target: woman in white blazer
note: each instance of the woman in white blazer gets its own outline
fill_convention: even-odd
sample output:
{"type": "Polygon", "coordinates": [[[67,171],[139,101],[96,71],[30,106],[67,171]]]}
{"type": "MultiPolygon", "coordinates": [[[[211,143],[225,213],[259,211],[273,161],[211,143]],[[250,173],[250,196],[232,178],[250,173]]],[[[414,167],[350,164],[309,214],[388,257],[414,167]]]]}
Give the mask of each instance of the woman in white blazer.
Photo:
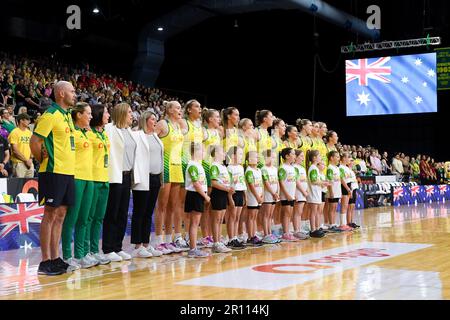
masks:
{"type": "Polygon", "coordinates": [[[110,141],[110,156],[108,169],[110,186],[107,208],[103,224],[102,248],[106,257],[112,261],[130,260],[131,256],[121,249],[126,230],[131,189],[132,185],[140,183],[149,176],[142,177],[143,171],[141,167],[147,165],[148,159],[139,158],[136,154],[138,139],[136,132],[134,132],[130,129],[133,120],[131,107],[125,103],[120,103],[113,108],[112,115],[112,123],[106,124],[105,129],[110,141]]]}
{"type": "Polygon", "coordinates": [[[151,228],[152,216],[156,203],[161,185],[161,181],[163,170],[163,144],[154,131],[157,120],[156,115],[150,111],[146,111],[141,116],[139,120],[139,131],[136,132],[137,136],[136,158],[143,160],[146,165],[140,167],[140,176],[144,177],[141,182],[133,186],[133,213],[131,227],[131,243],[136,245],[131,257],[146,258],[154,256],[161,256],[163,252],[156,250],[149,244],[151,228]]]}

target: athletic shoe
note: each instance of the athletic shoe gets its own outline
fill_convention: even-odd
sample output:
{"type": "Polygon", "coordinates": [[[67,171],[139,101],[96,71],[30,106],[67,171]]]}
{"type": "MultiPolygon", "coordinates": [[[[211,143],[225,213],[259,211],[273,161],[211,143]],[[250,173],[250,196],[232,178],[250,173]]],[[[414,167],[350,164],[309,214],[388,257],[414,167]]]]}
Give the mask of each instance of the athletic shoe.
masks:
{"type": "Polygon", "coordinates": [[[127,253],[122,250],[123,251],[118,252],[117,254],[122,257],[123,260],[131,260],[131,258],[132,258],[130,254],[127,253]]]}
{"type": "Polygon", "coordinates": [[[343,225],[339,227],[339,229],[345,232],[350,231],[354,230],[353,229],[347,225],[343,225]]]}
{"type": "Polygon", "coordinates": [[[158,251],[162,252],[164,254],[162,255],[167,255],[172,253],[172,251],[167,248],[166,248],[165,244],[160,244],[154,248],[158,251]]]}
{"type": "Polygon", "coordinates": [[[264,234],[261,232],[256,232],[256,237],[262,241],[263,238],[264,240],[264,234]]]}
{"type": "Polygon", "coordinates": [[[166,243],[165,245],[167,249],[171,250],[174,253],[180,253],[182,250],[176,247],[174,243],[166,243]]]}
{"type": "Polygon", "coordinates": [[[81,259],[79,259],[79,264],[80,264],[82,269],[87,269],[96,266],[97,260],[93,261],[92,259],[87,256],[86,256],[81,259]]]}
{"type": "Polygon", "coordinates": [[[53,264],[51,260],[46,260],[48,261],[42,261],[39,265],[38,270],[38,274],[41,275],[53,276],[60,275],[66,273],[66,271],[62,269],[57,267],[53,264]]]}
{"type": "Polygon", "coordinates": [[[330,233],[340,233],[344,230],[342,230],[336,226],[332,226],[329,230],[330,233]]]}
{"type": "Polygon", "coordinates": [[[224,244],[225,245],[227,245],[229,242],[230,241],[228,236],[221,236],[220,238],[220,242],[224,244]]]}
{"type": "Polygon", "coordinates": [[[277,238],[272,236],[273,235],[268,235],[266,236],[262,239],[262,242],[265,244],[274,244],[278,243],[278,239],[277,238]]]}
{"type": "Polygon", "coordinates": [[[326,230],[321,227],[319,227],[321,228],[317,229],[323,233],[325,233],[325,234],[329,232],[330,231],[326,230]]]}
{"type": "Polygon", "coordinates": [[[76,270],[75,268],[70,266],[68,263],[64,262],[64,260],[60,258],[58,258],[54,260],[51,260],[52,264],[57,268],[59,268],[65,271],[66,272],[72,272],[76,270]]]}
{"type": "Polygon", "coordinates": [[[294,242],[299,240],[291,234],[290,233],[286,233],[282,236],[281,240],[284,242],[294,242]]]}
{"type": "Polygon", "coordinates": [[[141,247],[134,250],[133,249],[132,256],[134,258],[149,258],[153,256],[145,247],[141,247]]]}
{"type": "Polygon", "coordinates": [[[104,254],[96,253],[92,253],[92,256],[98,261],[100,265],[106,265],[112,262],[111,261],[111,260],[106,258],[104,254]]]}
{"type": "Polygon", "coordinates": [[[119,262],[123,261],[123,258],[116,253],[114,252],[110,252],[112,253],[105,254],[105,258],[110,260],[112,262],[119,262]]]}
{"type": "Polygon", "coordinates": [[[77,259],[76,259],[72,257],[73,258],[70,258],[66,260],[64,260],[65,264],[66,262],[72,270],[78,270],[82,267],[81,266],[78,262],[77,259]]]}
{"type": "Polygon", "coordinates": [[[189,245],[187,243],[182,237],[178,237],[175,241],[174,243],[175,247],[179,249],[181,251],[189,251],[190,249],[189,245]]]}
{"type": "Polygon", "coordinates": [[[282,242],[280,238],[275,235],[271,234],[272,235],[268,235],[277,243],[281,243],[282,242]]]}
{"type": "Polygon", "coordinates": [[[95,258],[92,253],[89,253],[85,256],[95,265],[93,266],[98,266],[100,263],[100,261],[95,258]]]}
{"type": "Polygon", "coordinates": [[[238,239],[239,241],[245,244],[246,243],[248,242],[249,238],[248,239],[248,234],[244,233],[240,235],[239,234],[238,239]]]}
{"type": "Polygon", "coordinates": [[[326,235],[325,232],[324,232],[319,229],[320,230],[316,230],[310,233],[310,236],[314,238],[322,238],[326,235]]]}
{"type": "Polygon", "coordinates": [[[306,233],[300,232],[296,232],[292,234],[294,235],[293,236],[297,239],[302,240],[306,240],[310,238],[310,236],[305,234],[306,233]]]}
{"type": "Polygon", "coordinates": [[[211,255],[207,252],[200,250],[197,248],[190,250],[189,251],[187,256],[190,258],[206,258],[210,256],[211,255]]]}
{"type": "Polygon", "coordinates": [[[360,226],[352,222],[353,223],[350,223],[347,225],[354,229],[356,229],[360,228],[360,226]]]}
{"type": "Polygon", "coordinates": [[[259,247],[263,245],[262,241],[260,240],[255,236],[247,240],[247,245],[255,247],[259,247]]]}
{"type": "Polygon", "coordinates": [[[150,245],[146,248],[148,252],[152,254],[153,257],[159,257],[163,255],[163,252],[158,250],[157,250],[151,246],[150,245]]]}
{"type": "Polygon", "coordinates": [[[233,250],[230,250],[232,249],[226,247],[223,243],[219,242],[215,244],[214,244],[213,248],[213,252],[216,253],[227,253],[233,250]]]}
{"type": "Polygon", "coordinates": [[[197,246],[197,248],[204,248],[205,246],[204,240],[208,243],[210,243],[206,240],[205,239],[207,238],[201,238],[199,239],[198,239],[196,244],[197,246]]]}
{"type": "Polygon", "coordinates": [[[228,243],[228,247],[232,249],[233,250],[240,250],[245,249],[245,248],[244,244],[239,241],[238,239],[233,239],[228,243]]]}

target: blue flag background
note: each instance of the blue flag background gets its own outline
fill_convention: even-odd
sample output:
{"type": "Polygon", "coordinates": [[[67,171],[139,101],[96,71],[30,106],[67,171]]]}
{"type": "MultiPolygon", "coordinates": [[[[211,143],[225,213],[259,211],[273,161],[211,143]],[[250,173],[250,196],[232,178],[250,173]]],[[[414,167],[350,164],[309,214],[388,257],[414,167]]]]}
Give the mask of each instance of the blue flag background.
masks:
{"type": "Polygon", "coordinates": [[[436,53],[423,54],[389,57],[391,59],[373,68],[366,67],[363,71],[359,68],[364,60],[368,67],[380,58],[375,58],[354,60],[347,61],[346,66],[347,85],[346,83],[347,116],[379,115],[392,114],[419,113],[437,112],[437,97],[436,88],[437,84],[436,67],[436,53]],[[353,77],[353,80],[349,79],[349,63],[357,66],[358,72],[370,75],[361,82],[360,77],[353,77]],[[370,77],[377,77],[377,69],[391,67],[390,74],[380,75],[391,82],[387,83],[370,77]]]}

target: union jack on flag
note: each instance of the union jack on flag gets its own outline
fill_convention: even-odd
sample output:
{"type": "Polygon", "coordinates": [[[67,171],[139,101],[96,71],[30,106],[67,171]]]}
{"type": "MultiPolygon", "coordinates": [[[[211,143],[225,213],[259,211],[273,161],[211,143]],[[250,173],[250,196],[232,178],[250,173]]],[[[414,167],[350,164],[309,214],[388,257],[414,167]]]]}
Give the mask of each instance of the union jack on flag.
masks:
{"type": "Polygon", "coordinates": [[[420,186],[412,186],[410,190],[411,190],[412,197],[413,196],[417,196],[417,194],[418,194],[420,190],[420,186]]]}
{"type": "Polygon", "coordinates": [[[0,239],[5,237],[13,230],[17,227],[19,228],[20,234],[30,233],[29,223],[41,223],[43,216],[44,208],[37,203],[22,203],[20,204],[0,205],[0,239]]]}
{"type": "Polygon", "coordinates": [[[350,60],[346,60],[346,84],[354,80],[358,80],[359,86],[368,86],[369,82],[369,79],[377,80],[383,83],[390,83],[391,80],[384,76],[391,75],[391,66],[384,66],[384,64],[390,61],[391,57],[382,57],[371,63],[368,63],[368,59],[359,59],[357,63],[355,63],[350,60]]]}
{"type": "Polygon", "coordinates": [[[426,186],[426,194],[428,198],[428,196],[431,197],[434,193],[435,187],[433,186],[426,186]]]}
{"type": "Polygon", "coordinates": [[[394,197],[394,201],[400,199],[402,196],[403,198],[404,192],[403,187],[396,187],[395,189],[394,187],[394,191],[393,193],[394,197]]]}
{"type": "Polygon", "coordinates": [[[440,194],[445,194],[447,191],[447,185],[441,185],[439,186],[440,194]]]}

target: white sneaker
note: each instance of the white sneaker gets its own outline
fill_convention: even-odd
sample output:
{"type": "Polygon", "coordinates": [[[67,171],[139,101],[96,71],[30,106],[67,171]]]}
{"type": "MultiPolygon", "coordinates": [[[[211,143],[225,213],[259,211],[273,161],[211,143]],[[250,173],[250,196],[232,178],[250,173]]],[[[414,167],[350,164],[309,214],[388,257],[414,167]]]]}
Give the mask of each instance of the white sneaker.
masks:
{"type": "Polygon", "coordinates": [[[156,246],[156,250],[161,252],[165,255],[167,255],[172,253],[172,251],[167,248],[165,244],[158,244],[160,245],[156,246]]]}
{"type": "Polygon", "coordinates": [[[86,256],[79,260],[79,264],[81,265],[81,268],[85,269],[90,268],[96,266],[96,263],[91,259],[87,256],[86,256]]]}
{"type": "Polygon", "coordinates": [[[73,258],[69,258],[69,259],[63,261],[68,264],[69,264],[68,270],[69,268],[71,272],[72,271],[79,270],[81,268],[81,264],[80,266],[78,259],[73,258]]]}
{"type": "Polygon", "coordinates": [[[216,243],[213,247],[213,252],[218,253],[227,253],[233,250],[231,249],[226,247],[223,243],[219,242],[220,243],[216,243]]]}
{"type": "Polygon", "coordinates": [[[227,236],[221,236],[220,238],[220,242],[225,245],[227,245],[229,241],[229,237],[227,236]]]}
{"type": "Polygon", "coordinates": [[[172,243],[166,243],[165,247],[175,253],[180,253],[182,250],[178,248],[172,243]]]}
{"type": "Polygon", "coordinates": [[[187,243],[182,237],[177,237],[179,238],[175,239],[174,246],[182,251],[189,251],[190,249],[189,245],[187,243]]]}
{"type": "Polygon", "coordinates": [[[150,245],[146,248],[147,250],[147,251],[151,253],[153,257],[159,257],[163,255],[163,252],[162,252],[158,250],[157,250],[151,246],[150,245]]]}
{"type": "Polygon", "coordinates": [[[132,257],[135,258],[149,258],[153,256],[145,247],[141,247],[136,249],[132,252],[132,257]]]}
{"type": "Polygon", "coordinates": [[[99,265],[100,263],[100,261],[94,257],[95,256],[91,253],[89,253],[86,255],[86,259],[87,258],[92,261],[92,264],[93,262],[95,266],[99,265]]]}
{"type": "Polygon", "coordinates": [[[122,257],[123,260],[131,260],[132,256],[131,258],[131,255],[130,255],[122,250],[123,251],[118,252],[117,254],[121,257],[122,257]]]}
{"type": "Polygon", "coordinates": [[[93,257],[98,261],[99,261],[100,266],[101,265],[106,265],[112,262],[111,261],[111,260],[106,258],[105,255],[98,253],[95,254],[92,254],[93,257]]]}
{"type": "Polygon", "coordinates": [[[123,258],[116,253],[114,252],[112,252],[108,254],[105,254],[105,258],[110,260],[112,262],[119,262],[123,261],[123,258]]]}

